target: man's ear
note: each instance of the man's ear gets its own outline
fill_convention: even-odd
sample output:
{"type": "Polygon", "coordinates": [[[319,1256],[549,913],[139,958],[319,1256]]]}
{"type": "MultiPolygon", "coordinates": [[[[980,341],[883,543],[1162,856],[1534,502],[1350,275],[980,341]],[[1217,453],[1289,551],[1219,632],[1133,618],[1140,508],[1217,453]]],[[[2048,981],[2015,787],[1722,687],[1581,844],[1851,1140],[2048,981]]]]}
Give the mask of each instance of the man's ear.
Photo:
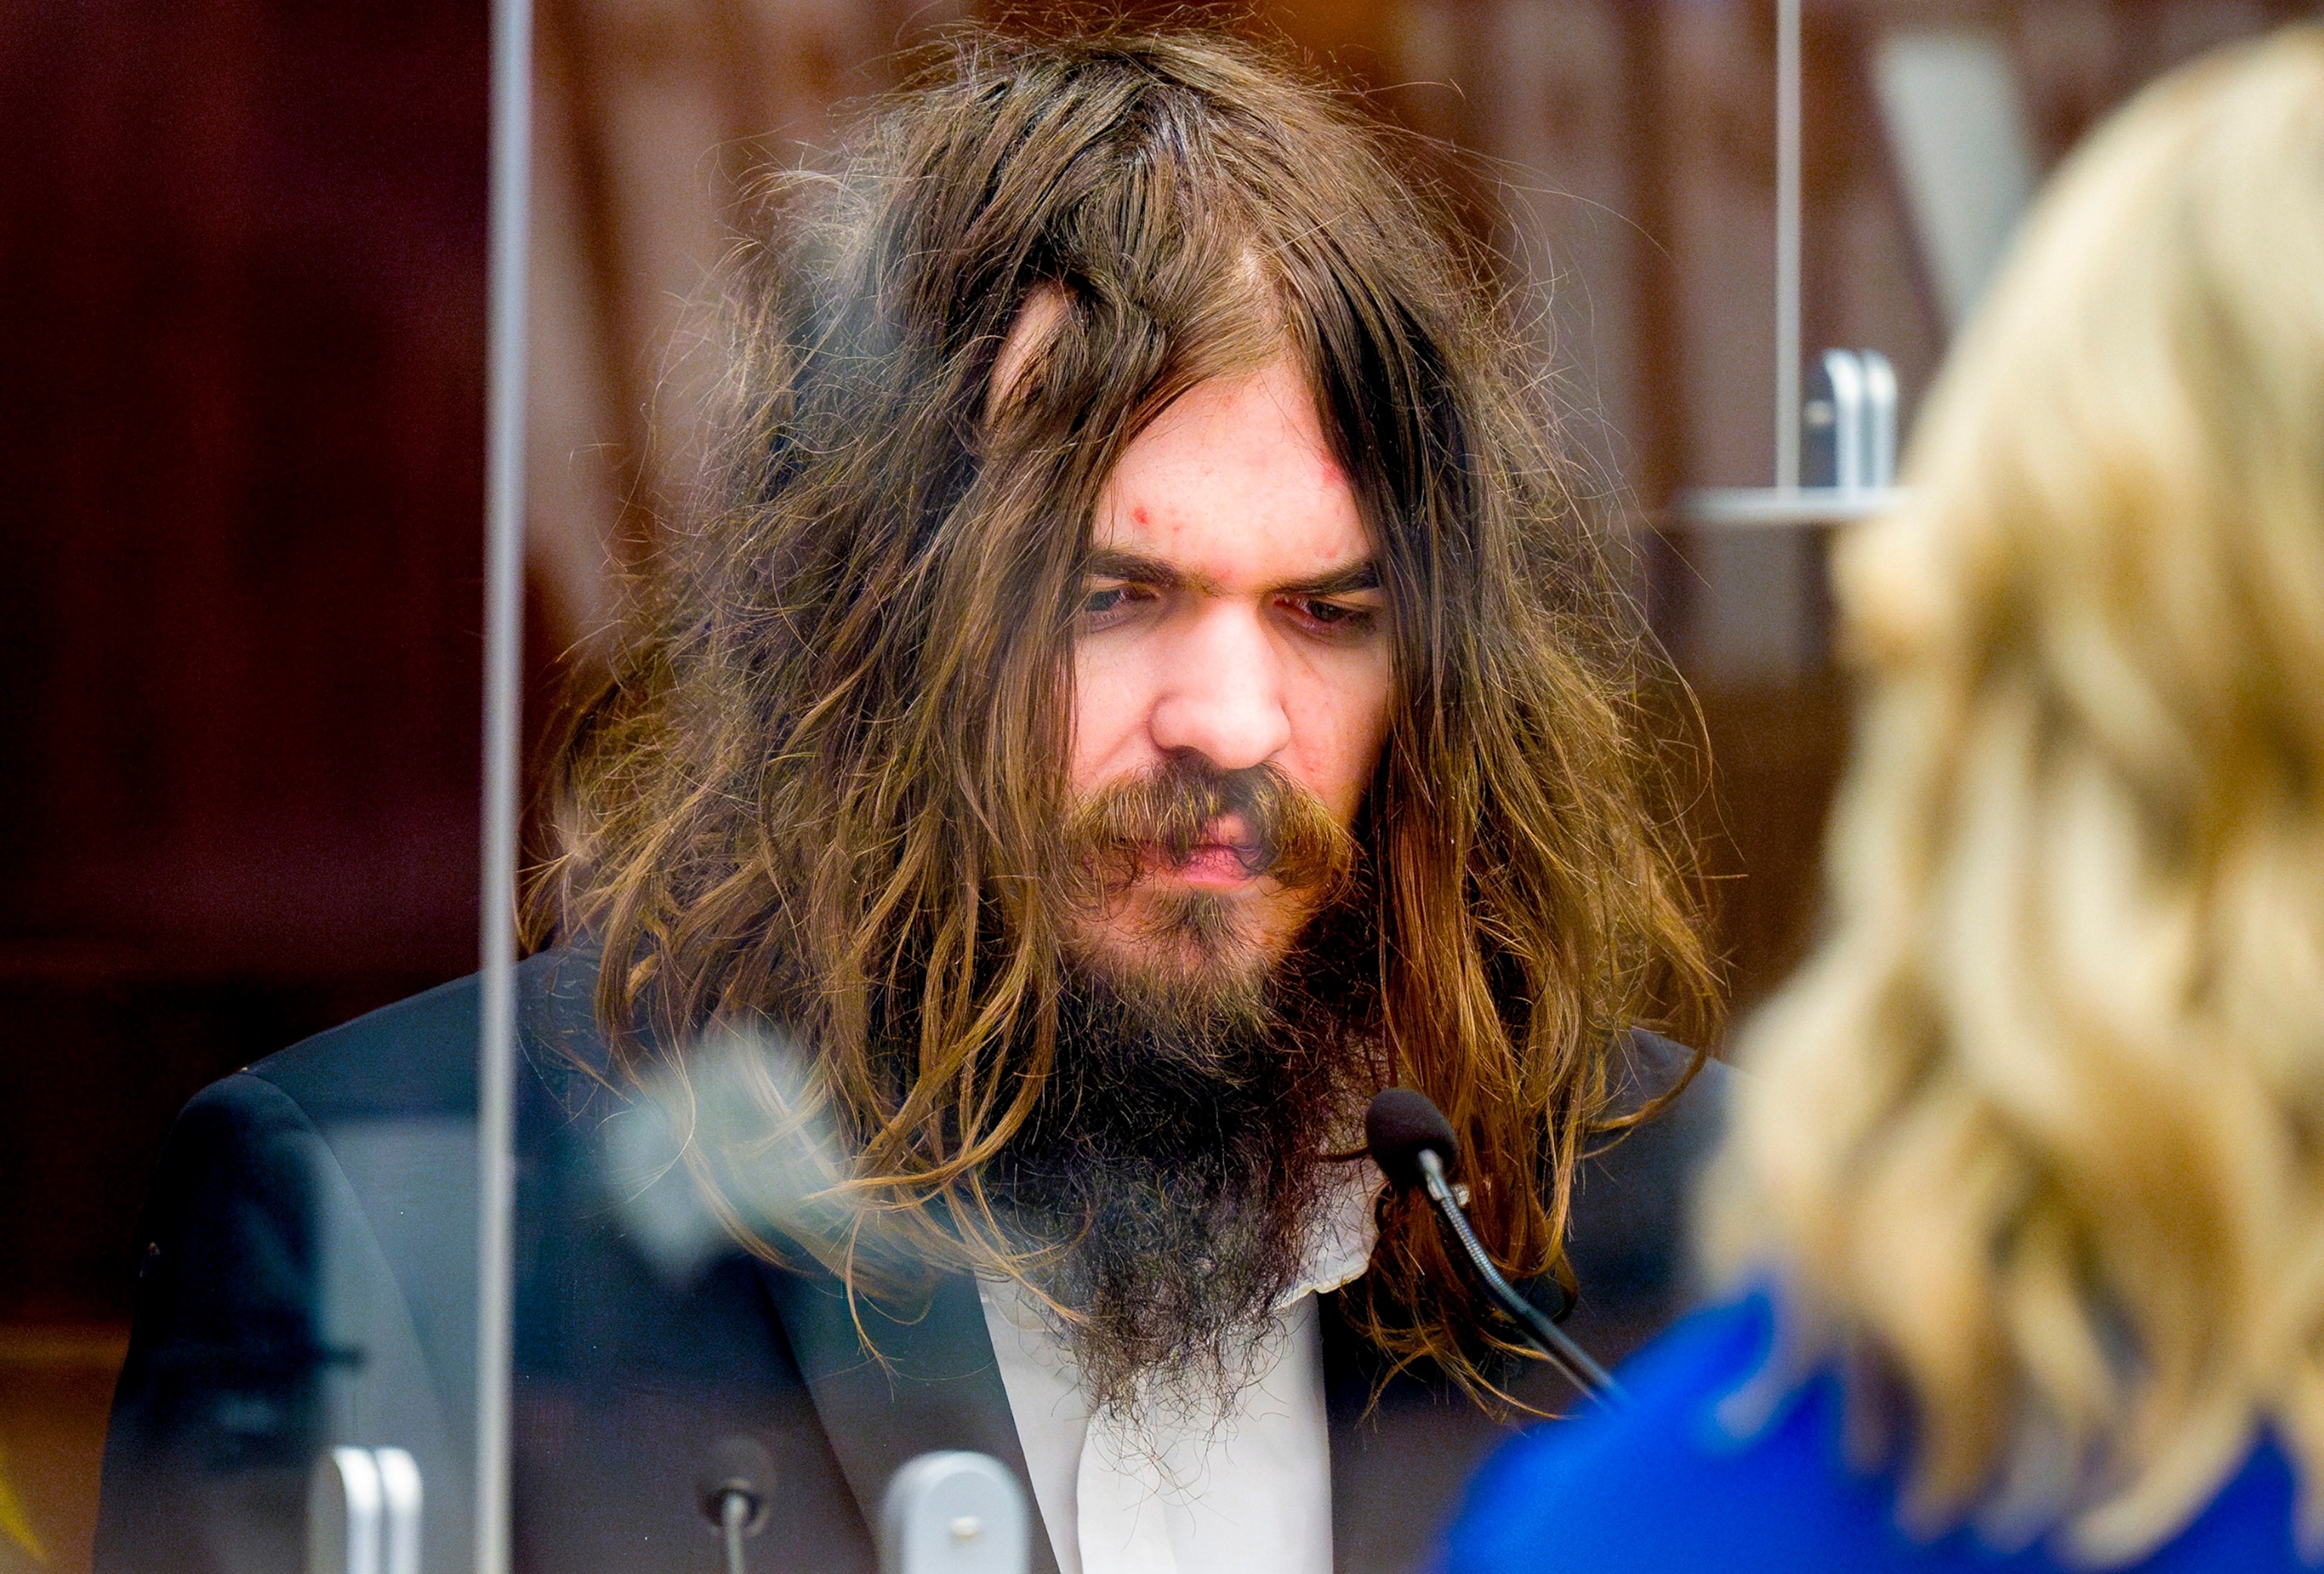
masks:
{"type": "Polygon", "coordinates": [[[1013,398],[1029,368],[1071,311],[1071,296],[1064,286],[1049,281],[1037,285],[1028,292],[997,354],[982,412],[982,419],[989,426],[1013,398]]]}

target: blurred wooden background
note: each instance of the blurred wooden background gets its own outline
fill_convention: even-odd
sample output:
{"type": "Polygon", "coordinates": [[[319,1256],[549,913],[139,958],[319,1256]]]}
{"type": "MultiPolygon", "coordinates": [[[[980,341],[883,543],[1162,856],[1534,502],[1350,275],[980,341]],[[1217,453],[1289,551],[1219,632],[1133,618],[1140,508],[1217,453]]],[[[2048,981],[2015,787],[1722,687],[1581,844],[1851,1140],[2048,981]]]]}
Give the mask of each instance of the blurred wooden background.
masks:
{"type": "MultiPolygon", "coordinates": [[[[475,950],[486,33],[482,0],[291,8],[242,0],[15,4],[0,31],[0,234],[4,574],[0,587],[0,1461],[44,1559],[0,1535],[0,1568],[85,1566],[98,1437],[133,1283],[137,1203],[169,1117],[202,1082],[351,1014],[470,969],[475,950]]],[[[1468,151],[1467,195],[1541,316],[1541,352],[1609,504],[1649,519],[1683,485],[1766,483],[1773,439],[1773,0],[1309,0],[1256,12],[1398,123],[1468,151]]],[[[682,307],[722,249],[751,171],[825,143],[846,103],[889,86],[895,53],[977,9],[951,0],[540,0],[530,603],[534,689],[606,616],[608,573],[645,529],[658,478],[647,430],[682,307]]],[[[1868,85],[1872,50],[1896,29],[1976,29],[2006,43],[2044,161],[2142,80],[2207,46],[2316,7],[2247,0],[1808,0],[1805,344],[1879,347],[1897,364],[1909,412],[1941,353],[1945,328],[1913,240],[1868,85]]],[[[1842,687],[1827,661],[1817,536],[1647,536],[1644,590],[1658,627],[1702,696],[1715,758],[1719,938],[1745,1004],[1795,958],[1814,919],[1814,846],[1847,729],[1842,687]]]]}

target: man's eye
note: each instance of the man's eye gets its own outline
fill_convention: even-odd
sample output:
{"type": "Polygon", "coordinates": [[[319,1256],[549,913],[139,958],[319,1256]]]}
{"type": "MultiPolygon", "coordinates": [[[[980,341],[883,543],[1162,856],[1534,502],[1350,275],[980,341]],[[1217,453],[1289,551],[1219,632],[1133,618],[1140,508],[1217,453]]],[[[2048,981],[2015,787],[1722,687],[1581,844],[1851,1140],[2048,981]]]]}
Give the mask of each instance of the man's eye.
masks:
{"type": "Polygon", "coordinates": [[[1288,606],[1305,621],[1335,631],[1351,631],[1369,624],[1373,615],[1370,609],[1317,597],[1299,597],[1289,600],[1288,606]]]}
{"type": "Polygon", "coordinates": [[[1144,587],[1132,584],[1119,584],[1111,585],[1094,585],[1085,589],[1081,605],[1081,615],[1084,618],[1101,621],[1129,612],[1139,602],[1150,599],[1152,594],[1144,587]]]}

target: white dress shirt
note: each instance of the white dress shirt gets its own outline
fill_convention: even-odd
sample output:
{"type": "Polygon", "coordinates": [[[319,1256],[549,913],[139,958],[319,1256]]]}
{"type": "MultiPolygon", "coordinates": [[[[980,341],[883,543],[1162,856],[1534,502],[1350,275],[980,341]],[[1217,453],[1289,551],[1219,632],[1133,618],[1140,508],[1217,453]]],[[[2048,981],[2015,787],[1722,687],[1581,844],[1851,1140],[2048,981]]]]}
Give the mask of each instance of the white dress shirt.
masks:
{"type": "Polygon", "coordinates": [[[1277,1301],[1270,1328],[1247,1349],[1242,1384],[1223,1415],[1188,1416],[1173,1408],[1130,1422],[1109,1411],[1093,1416],[1069,1343],[1022,1286],[1009,1279],[979,1279],[984,1314],[1039,1511],[1047,1527],[1061,1574],[1330,1574],[1333,1564],[1330,1458],[1317,1297],[1361,1275],[1377,1236],[1372,1207],[1385,1177],[1364,1159],[1329,1194],[1308,1238],[1302,1277],[1277,1301]]]}

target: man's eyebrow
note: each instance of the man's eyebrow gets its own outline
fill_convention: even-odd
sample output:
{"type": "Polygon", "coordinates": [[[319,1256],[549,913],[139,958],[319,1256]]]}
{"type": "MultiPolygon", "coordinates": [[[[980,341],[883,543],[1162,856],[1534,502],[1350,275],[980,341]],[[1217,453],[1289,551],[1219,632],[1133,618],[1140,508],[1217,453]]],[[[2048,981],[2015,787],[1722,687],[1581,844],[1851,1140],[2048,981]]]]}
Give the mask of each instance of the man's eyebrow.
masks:
{"type": "MultiPolygon", "coordinates": [[[[1213,588],[1204,576],[1191,575],[1166,562],[1138,554],[1111,549],[1100,549],[1091,552],[1084,571],[1092,577],[1118,579],[1165,590],[1188,588],[1207,592],[1213,588]]],[[[1271,587],[1271,594],[1314,596],[1338,595],[1379,589],[1382,583],[1377,561],[1370,557],[1316,576],[1271,587]]]]}
{"type": "Polygon", "coordinates": [[[1328,596],[1379,589],[1383,582],[1377,561],[1370,557],[1322,575],[1277,587],[1277,594],[1328,596]]]}
{"type": "Polygon", "coordinates": [[[1159,589],[1176,589],[1187,582],[1188,576],[1169,564],[1139,555],[1113,549],[1094,549],[1089,556],[1084,567],[1087,576],[1119,579],[1159,589]]]}

